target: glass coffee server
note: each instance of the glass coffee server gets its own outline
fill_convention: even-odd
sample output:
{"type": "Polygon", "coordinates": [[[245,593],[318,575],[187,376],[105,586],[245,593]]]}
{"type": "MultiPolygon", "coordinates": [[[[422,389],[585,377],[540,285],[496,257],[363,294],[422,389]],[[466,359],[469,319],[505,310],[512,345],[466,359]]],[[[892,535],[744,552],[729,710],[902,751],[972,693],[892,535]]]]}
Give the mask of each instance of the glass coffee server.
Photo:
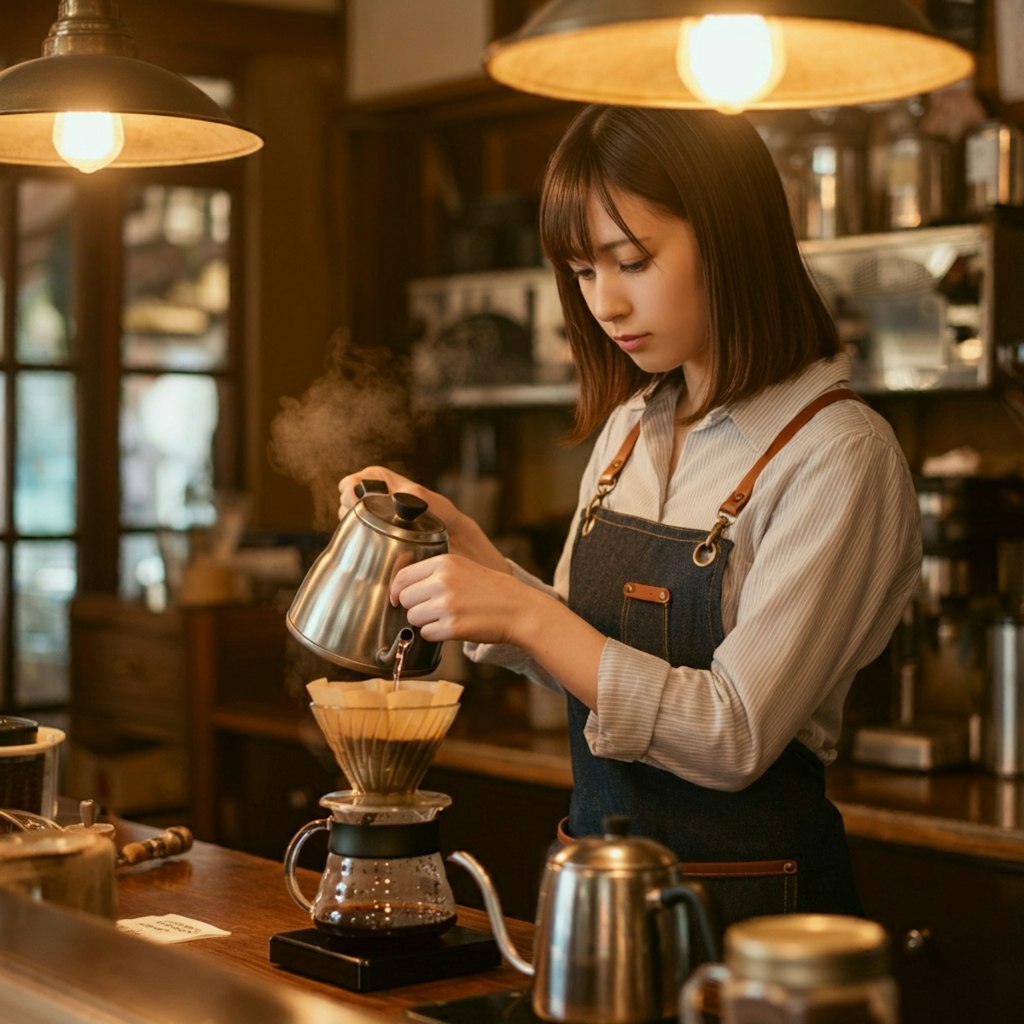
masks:
{"type": "MultiPolygon", "coordinates": [[[[194,527],[209,525],[215,516],[214,492],[234,492],[240,486],[241,365],[238,292],[241,168],[228,164],[85,175],[75,172],[0,166],[0,292],[3,301],[0,340],[0,711],[59,719],[68,698],[68,603],[77,591],[99,590],[134,599],[163,583],[159,539],[168,550],[194,527]]],[[[226,107],[232,102],[230,82],[205,79],[199,83],[226,107]]]]}

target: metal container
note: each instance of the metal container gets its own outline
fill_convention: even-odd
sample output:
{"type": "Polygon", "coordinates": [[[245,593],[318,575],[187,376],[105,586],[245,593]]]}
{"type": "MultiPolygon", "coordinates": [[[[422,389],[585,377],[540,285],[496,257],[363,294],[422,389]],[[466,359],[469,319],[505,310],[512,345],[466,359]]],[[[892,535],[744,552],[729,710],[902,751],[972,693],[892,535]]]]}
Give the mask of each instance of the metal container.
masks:
{"type": "Polygon", "coordinates": [[[429,511],[426,502],[413,494],[389,494],[381,481],[363,481],[357,489],[362,497],[341,520],[327,548],[319,555],[300,586],[285,619],[289,630],[302,644],[330,662],[372,677],[393,666],[400,652],[403,675],[424,675],[436,669],[440,661],[442,644],[425,641],[417,630],[409,625],[404,608],[391,606],[388,589],[396,572],[403,567],[448,551],[448,535],[444,523],[429,511]]]}
{"type": "Polygon", "coordinates": [[[895,230],[929,226],[952,219],[954,207],[953,182],[953,151],[948,140],[914,131],[908,131],[890,138],[884,150],[885,179],[884,227],[895,230]]]}
{"type": "Polygon", "coordinates": [[[1024,622],[1016,618],[1006,617],[992,624],[988,631],[989,667],[989,688],[982,723],[982,764],[1000,777],[1015,777],[1024,775],[1024,622]]]}
{"type": "Polygon", "coordinates": [[[996,121],[989,121],[979,126],[967,135],[965,142],[966,212],[973,216],[981,216],[994,207],[1001,205],[1024,206],[1024,129],[996,121]]]}
{"type": "Polygon", "coordinates": [[[867,212],[864,150],[856,140],[838,132],[822,132],[800,139],[794,151],[801,167],[801,192],[799,234],[804,239],[820,240],[860,234],[865,230],[867,212]]]}

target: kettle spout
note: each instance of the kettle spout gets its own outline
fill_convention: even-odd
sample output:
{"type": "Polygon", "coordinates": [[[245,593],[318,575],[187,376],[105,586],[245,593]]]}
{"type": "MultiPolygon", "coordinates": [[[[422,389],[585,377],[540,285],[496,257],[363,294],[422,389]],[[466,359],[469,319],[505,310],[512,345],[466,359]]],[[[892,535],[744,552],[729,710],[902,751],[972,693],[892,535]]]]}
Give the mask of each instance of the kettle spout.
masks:
{"type": "Polygon", "coordinates": [[[534,966],[522,958],[516,949],[507,930],[499,898],[490,876],[479,862],[471,855],[463,851],[455,851],[449,855],[447,859],[468,871],[480,889],[490,921],[495,940],[505,960],[514,968],[524,974],[532,976],[534,972],[534,966]]]}
{"type": "Polygon", "coordinates": [[[376,661],[381,667],[388,668],[395,666],[400,670],[405,657],[405,653],[414,641],[416,635],[411,627],[406,626],[402,628],[396,636],[390,648],[381,648],[376,654],[376,661]]]}

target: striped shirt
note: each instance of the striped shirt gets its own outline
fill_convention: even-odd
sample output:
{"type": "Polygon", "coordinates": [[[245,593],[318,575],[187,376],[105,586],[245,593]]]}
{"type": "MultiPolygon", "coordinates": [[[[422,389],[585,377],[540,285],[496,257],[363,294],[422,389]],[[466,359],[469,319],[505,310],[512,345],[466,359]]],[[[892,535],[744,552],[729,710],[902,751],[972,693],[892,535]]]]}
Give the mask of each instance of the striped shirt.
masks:
{"type": "MultiPolygon", "coordinates": [[[[609,638],[605,643],[599,669],[597,711],[590,714],[585,734],[594,755],[656,765],[698,784],[722,790],[741,790],[768,768],[795,737],[827,763],[834,760],[842,722],[842,708],[856,673],[883,651],[919,579],[921,565],[920,510],[905,456],[886,421],[864,404],[839,401],[819,412],[762,471],[750,500],[726,534],[733,542],[723,582],[723,638],[708,669],[680,668],[609,638]]],[[[849,379],[849,359],[843,356],[813,364],[795,378],[767,388],[752,398],[712,411],[688,433],[675,471],[669,475],[677,391],[667,386],[623,404],[609,419],[598,438],[581,484],[576,518],[596,492],[597,479],[638,417],[642,420],[641,436],[614,490],[604,499],[605,508],[675,526],[710,530],[720,505],[782,428],[808,401],[849,379]]],[[[496,662],[548,686],[557,685],[520,650],[503,645],[465,645],[471,659],[496,662]]],[[[513,565],[516,576],[565,600],[574,525],[550,587],[513,565]]]]}

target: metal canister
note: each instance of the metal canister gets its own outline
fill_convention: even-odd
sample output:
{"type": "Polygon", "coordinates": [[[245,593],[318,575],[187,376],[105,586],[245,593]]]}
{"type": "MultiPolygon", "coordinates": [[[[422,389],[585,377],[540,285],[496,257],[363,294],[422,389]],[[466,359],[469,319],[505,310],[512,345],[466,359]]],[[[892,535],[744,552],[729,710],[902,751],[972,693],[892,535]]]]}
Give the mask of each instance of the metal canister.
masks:
{"type": "Polygon", "coordinates": [[[965,207],[968,215],[980,216],[997,205],[1024,205],[1024,130],[1016,126],[997,121],[988,121],[975,128],[965,137],[965,207]]]}
{"type": "Polygon", "coordinates": [[[855,139],[838,132],[822,132],[805,137],[799,141],[795,150],[800,165],[801,195],[799,234],[802,238],[819,240],[863,233],[866,226],[866,183],[863,149],[855,139]]]}
{"type": "Polygon", "coordinates": [[[1014,617],[1004,617],[991,624],[988,631],[989,675],[986,708],[982,721],[982,764],[997,775],[1006,778],[1024,775],[1024,622],[1014,617]]]}

